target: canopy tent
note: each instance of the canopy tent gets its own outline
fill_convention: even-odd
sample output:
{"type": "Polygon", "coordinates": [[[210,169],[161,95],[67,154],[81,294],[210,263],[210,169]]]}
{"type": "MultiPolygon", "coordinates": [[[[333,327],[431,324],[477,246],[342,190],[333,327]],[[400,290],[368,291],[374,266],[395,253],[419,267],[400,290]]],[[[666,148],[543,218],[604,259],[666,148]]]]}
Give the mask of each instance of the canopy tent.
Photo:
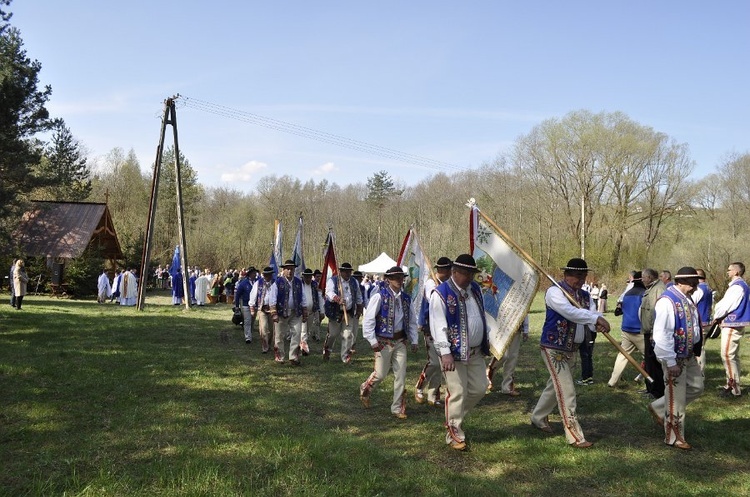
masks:
{"type": "Polygon", "coordinates": [[[365,264],[358,266],[358,270],[364,273],[385,273],[389,269],[397,265],[396,261],[391,258],[383,251],[378,257],[371,261],[365,264]]]}

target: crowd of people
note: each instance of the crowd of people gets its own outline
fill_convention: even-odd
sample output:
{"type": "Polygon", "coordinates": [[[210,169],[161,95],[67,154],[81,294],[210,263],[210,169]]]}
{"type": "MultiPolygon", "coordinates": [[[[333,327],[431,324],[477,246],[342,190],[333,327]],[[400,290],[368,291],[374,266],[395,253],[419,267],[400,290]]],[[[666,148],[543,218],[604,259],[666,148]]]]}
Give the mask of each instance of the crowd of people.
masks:
{"type": "MultiPolygon", "coordinates": [[[[492,390],[495,371],[502,368],[501,394],[519,396],[514,379],[521,343],[529,339],[529,322],[526,316],[501,359],[490,357],[488,329],[481,290],[474,277],[479,270],[470,254],[461,254],[454,260],[441,256],[434,265],[435,279],[427,282],[419,309],[412,305],[411,297],[403,291],[406,275],[398,265],[385,272],[382,279],[364,275],[347,262],[338,266],[338,274],[320,285],[321,271],[308,269],[295,277],[296,263],[289,259],[279,266],[277,276],[273,267],[227,270],[219,274],[195,268],[189,270],[188,297],[194,306],[223,301],[233,304],[247,344],[252,344],[256,325],[263,355],[272,351],[275,363],[301,366],[302,357],[310,355],[310,341],[322,342],[322,361],[329,361],[337,339],[340,345],[337,353],[343,364],[351,363],[361,318],[362,336],[374,353],[374,370],[358,388],[362,406],[371,408],[372,394],[392,370],[395,379],[390,411],[397,419],[407,419],[406,354],[419,350],[420,334],[427,349],[427,360],[414,387],[415,402],[445,410],[446,443],[455,450],[467,449],[463,421],[475,405],[492,390]],[[325,317],[329,320],[324,334],[322,328],[325,317]]],[[[630,273],[625,290],[619,296],[613,313],[622,317],[621,342],[607,385],[613,388],[621,386],[625,368],[635,352],[641,353],[646,382],[647,411],[664,431],[664,443],[683,450],[692,448],[685,438],[686,406],[704,392],[704,327],[721,326],[721,356],[727,379],[720,393],[727,399],[741,396],[739,350],[745,326],[750,325],[750,289],[744,280],[745,265],[737,261],[728,266],[729,289],[716,305],[704,271],[686,265],[675,273],[647,268],[630,273]]],[[[531,425],[545,433],[555,433],[548,416],[557,408],[567,442],[574,448],[591,448],[578,421],[576,387],[594,384],[593,351],[597,333],[611,331],[606,317],[608,294],[606,284],[586,283],[591,271],[584,259],[573,258],[561,269],[564,277],[545,292],[546,312],[540,340],[541,357],[550,377],[530,415],[531,425]],[[581,379],[574,380],[573,371],[580,353],[581,379]]],[[[105,271],[99,278],[99,303],[109,298],[127,306],[136,281],[132,271],[119,271],[111,287],[105,271]]],[[[161,266],[153,273],[158,286],[171,287],[175,306],[182,303],[183,294],[180,272],[165,278],[161,266]]],[[[15,263],[13,280],[24,285],[22,260],[15,263]]],[[[20,309],[25,288],[16,286],[15,306],[20,309]]]]}

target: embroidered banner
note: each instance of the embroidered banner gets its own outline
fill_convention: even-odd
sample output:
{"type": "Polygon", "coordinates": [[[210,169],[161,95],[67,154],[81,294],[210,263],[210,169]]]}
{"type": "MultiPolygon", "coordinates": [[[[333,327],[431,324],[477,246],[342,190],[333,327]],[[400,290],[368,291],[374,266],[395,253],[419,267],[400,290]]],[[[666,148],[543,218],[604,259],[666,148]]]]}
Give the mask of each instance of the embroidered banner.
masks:
{"type": "Polygon", "coordinates": [[[472,254],[480,270],[474,279],[481,287],[488,327],[490,328],[489,338],[491,351],[496,358],[501,358],[527,315],[532,301],[538,289],[540,277],[535,265],[531,263],[513,241],[472,204],[470,216],[470,245],[472,254]]]}
{"type": "Polygon", "coordinates": [[[418,315],[420,311],[424,294],[425,283],[431,276],[430,264],[422,249],[417,236],[414,230],[410,229],[407,233],[403,241],[400,252],[397,259],[397,265],[403,268],[406,267],[408,277],[404,285],[403,291],[410,295],[412,300],[412,311],[418,315]]]}
{"type": "Polygon", "coordinates": [[[277,219],[278,220],[274,220],[274,236],[272,252],[269,265],[273,270],[273,278],[275,279],[278,275],[278,265],[283,263],[282,254],[282,225],[281,221],[277,219]]]}

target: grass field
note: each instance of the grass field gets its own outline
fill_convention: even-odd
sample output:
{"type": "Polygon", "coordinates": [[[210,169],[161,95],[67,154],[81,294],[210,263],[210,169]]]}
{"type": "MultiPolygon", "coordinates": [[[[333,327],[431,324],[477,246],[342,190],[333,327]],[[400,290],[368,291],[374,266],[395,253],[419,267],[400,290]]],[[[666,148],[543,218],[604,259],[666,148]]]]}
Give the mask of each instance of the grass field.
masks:
{"type": "MultiPolygon", "coordinates": [[[[471,413],[465,425],[471,450],[460,454],[444,446],[443,411],[410,401],[407,420],[396,420],[389,412],[392,376],[373,395],[371,410],[361,408],[357,389],[371,371],[373,358],[360,334],[356,358],[348,367],[335,358],[324,364],[319,343],[311,343],[312,353],[299,368],[274,363],[271,355],[261,355],[257,337],[251,346],[246,345],[240,328],[230,323],[231,310],[225,305],[189,310],[170,305],[166,294],[148,294],[146,310],[29,295],[21,312],[11,308],[4,293],[0,314],[0,489],[1,495],[131,496],[269,496],[292,495],[437,496],[532,495],[536,496],[715,495],[750,495],[750,423],[747,396],[727,401],[716,394],[724,379],[716,340],[709,343],[705,394],[687,409],[687,439],[696,449],[686,453],[663,445],[662,433],[651,421],[632,368],[625,369],[624,380],[617,388],[606,387],[616,350],[600,336],[595,349],[595,385],[578,388],[579,418],[587,438],[596,444],[590,451],[568,448],[558,417],[552,417],[553,437],[531,428],[528,415],[548,377],[537,348],[543,313],[541,298],[537,298],[531,314],[531,339],[522,346],[516,382],[523,395],[512,398],[493,392],[471,413]]],[[[425,357],[424,348],[409,358],[408,383],[414,384],[425,357]]],[[[749,343],[742,344],[744,367],[750,367],[749,343]]],[[[608,314],[616,330],[620,320],[608,314]]]]}

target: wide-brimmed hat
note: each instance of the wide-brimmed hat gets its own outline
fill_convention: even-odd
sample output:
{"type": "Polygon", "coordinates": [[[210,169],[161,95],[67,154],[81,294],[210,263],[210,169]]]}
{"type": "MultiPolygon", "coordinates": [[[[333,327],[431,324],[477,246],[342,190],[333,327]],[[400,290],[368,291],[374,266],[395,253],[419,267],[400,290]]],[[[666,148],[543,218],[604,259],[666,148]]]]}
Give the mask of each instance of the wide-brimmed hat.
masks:
{"type": "Polygon", "coordinates": [[[467,254],[461,254],[452,262],[452,267],[456,268],[456,267],[475,272],[478,272],[479,270],[476,265],[476,261],[471,255],[467,254]]]}
{"type": "Polygon", "coordinates": [[[674,276],[674,280],[681,279],[692,279],[690,278],[697,279],[701,277],[697,272],[695,268],[688,266],[686,266],[679,269],[678,271],[674,276]]]}
{"type": "Polygon", "coordinates": [[[303,277],[304,276],[312,276],[313,274],[313,273],[312,269],[308,268],[304,269],[302,272],[303,277]]]}
{"type": "Polygon", "coordinates": [[[279,267],[284,268],[291,267],[295,268],[298,266],[297,265],[292,259],[288,259],[279,267]]]}
{"type": "Polygon", "coordinates": [[[571,258],[565,267],[559,268],[565,271],[575,271],[586,272],[591,271],[587,264],[585,260],[581,258],[571,258]]]}
{"type": "Polygon", "coordinates": [[[406,276],[402,268],[398,266],[393,266],[385,272],[385,277],[388,278],[399,277],[404,277],[406,276]]]}
{"type": "Polygon", "coordinates": [[[322,275],[322,273],[319,269],[315,269],[313,272],[314,277],[315,276],[322,275]]]}
{"type": "Polygon", "coordinates": [[[449,268],[452,266],[452,262],[450,258],[444,256],[439,258],[434,266],[434,268],[449,268]]]}
{"type": "Polygon", "coordinates": [[[272,274],[274,273],[274,269],[272,267],[268,266],[267,266],[263,269],[262,273],[265,274],[272,274]]]}
{"type": "Polygon", "coordinates": [[[360,271],[354,271],[352,274],[352,276],[357,277],[363,277],[363,273],[360,271]]]}
{"type": "Polygon", "coordinates": [[[250,266],[247,271],[248,273],[257,272],[258,272],[257,268],[253,267],[255,266],[250,266]]]}
{"type": "Polygon", "coordinates": [[[352,265],[350,263],[346,262],[344,262],[338,269],[341,271],[347,270],[348,271],[352,271],[353,269],[352,265]]]}

